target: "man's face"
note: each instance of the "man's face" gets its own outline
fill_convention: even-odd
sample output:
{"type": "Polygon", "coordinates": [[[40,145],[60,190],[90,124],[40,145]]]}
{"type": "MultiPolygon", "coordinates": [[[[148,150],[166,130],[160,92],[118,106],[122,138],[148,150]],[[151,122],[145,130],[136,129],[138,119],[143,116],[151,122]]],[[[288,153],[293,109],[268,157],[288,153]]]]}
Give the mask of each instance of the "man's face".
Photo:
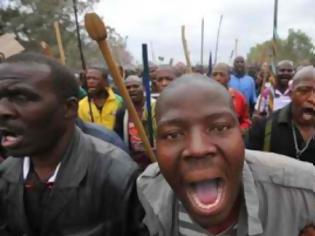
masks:
{"type": "Polygon", "coordinates": [[[315,76],[313,79],[309,78],[309,79],[302,80],[298,82],[293,86],[292,97],[293,110],[293,114],[298,124],[304,126],[315,126],[315,76]]]}
{"type": "Polygon", "coordinates": [[[154,81],[157,91],[158,92],[162,92],[164,88],[166,88],[176,77],[174,73],[173,73],[169,70],[160,70],[162,69],[155,71],[155,77],[154,81]]]}
{"type": "Polygon", "coordinates": [[[243,57],[237,57],[234,61],[234,70],[237,74],[241,74],[245,73],[245,61],[243,57]]]}
{"type": "Polygon", "coordinates": [[[0,131],[2,135],[1,145],[7,150],[9,155],[20,157],[28,155],[34,155],[46,151],[56,143],[65,130],[65,106],[57,98],[50,74],[50,67],[40,64],[19,64],[4,64],[0,65],[0,131]]]}
{"type": "Polygon", "coordinates": [[[230,213],[239,194],[241,183],[241,174],[243,166],[244,156],[244,147],[241,133],[237,119],[229,103],[222,99],[222,95],[214,89],[205,88],[201,86],[197,87],[187,87],[179,89],[172,93],[172,98],[168,98],[160,108],[158,118],[157,156],[159,165],[162,173],[174,191],[176,195],[182,202],[190,215],[197,223],[206,228],[222,223],[230,213]]]}
{"type": "Polygon", "coordinates": [[[137,103],[142,102],[144,98],[144,94],[143,87],[141,83],[137,81],[127,81],[129,82],[125,82],[126,87],[131,98],[133,103],[137,103]]]}
{"type": "Polygon", "coordinates": [[[290,80],[293,78],[294,74],[294,70],[293,66],[289,63],[283,63],[277,67],[277,77],[278,83],[282,86],[287,87],[290,80]]]}
{"type": "Polygon", "coordinates": [[[225,87],[229,86],[228,85],[229,78],[229,74],[227,70],[223,68],[217,67],[216,66],[213,70],[212,74],[212,78],[221,84],[225,87]]]}
{"type": "Polygon", "coordinates": [[[108,85],[106,82],[105,78],[103,78],[101,71],[100,71],[96,69],[88,69],[86,73],[86,76],[87,86],[90,93],[97,93],[104,90],[108,85]]]}

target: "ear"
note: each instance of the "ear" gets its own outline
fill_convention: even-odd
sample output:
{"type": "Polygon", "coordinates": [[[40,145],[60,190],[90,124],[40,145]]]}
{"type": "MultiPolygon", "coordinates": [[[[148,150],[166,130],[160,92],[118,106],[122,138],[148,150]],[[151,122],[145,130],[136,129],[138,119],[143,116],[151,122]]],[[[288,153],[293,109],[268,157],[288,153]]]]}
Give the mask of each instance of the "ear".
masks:
{"type": "Polygon", "coordinates": [[[65,118],[77,118],[78,108],[78,98],[74,97],[70,97],[70,99],[69,97],[65,103],[65,118]]]}

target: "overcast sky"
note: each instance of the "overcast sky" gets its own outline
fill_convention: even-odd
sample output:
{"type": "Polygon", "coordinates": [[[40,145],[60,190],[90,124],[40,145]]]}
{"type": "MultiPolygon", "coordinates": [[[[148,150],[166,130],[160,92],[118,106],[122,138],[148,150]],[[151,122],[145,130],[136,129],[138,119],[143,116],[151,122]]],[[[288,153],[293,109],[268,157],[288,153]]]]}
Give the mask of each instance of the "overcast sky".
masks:
{"type": "MultiPolygon", "coordinates": [[[[105,22],[115,28],[122,36],[128,36],[128,49],[139,62],[141,62],[141,43],[148,43],[149,47],[149,59],[151,60],[152,53],[150,45],[153,45],[153,51],[156,57],[161,56],[165,57],[165,63],[172,57],[176,61],[184,61],[184,55],[182,47],[180,29],[182,25],[186,25],[186,34],[192,62],[196,63],[200,62],[201,22],[201,18],[204,17],[205,23],[204,63],[207,64],[209,52],[210,50],[214,52],[215,48],[216,37],[220,15],[224,15],[222,25],[218,55],[218,61],[229,62],[231,52],[234,48],[236,37],[239,41],[238,46],[238,55],[246,55],[251,47],[272,37],[273,17],[273,8],[274,0],[102,0],[99,4],[94,7],[95,11],[102,16],[105,22]]],[[[289,28],[300,29],[312,37],[314,43],[315,41],[315,0],[279,0],[278,25],[278,33],[281,38],[287,37],[289,28]]]]}

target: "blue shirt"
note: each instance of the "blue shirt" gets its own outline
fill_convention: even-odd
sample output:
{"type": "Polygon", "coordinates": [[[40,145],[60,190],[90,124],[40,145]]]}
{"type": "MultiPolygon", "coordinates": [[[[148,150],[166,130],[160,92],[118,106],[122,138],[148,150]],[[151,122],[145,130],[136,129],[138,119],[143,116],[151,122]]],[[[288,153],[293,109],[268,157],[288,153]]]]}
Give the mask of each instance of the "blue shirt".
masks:
{"type": "Polygon", "coordinates": [[[232,74],[230,77],[230,80],[228,85],[229,87],[240,91],[246,97],[247,101],[248,104],[252,106],[253,105],[256,103],[257,98],[256,94],[255,85],[254,79],[250,76],[249,75],[245,75],[242,77],[238,77],[232,74]]]}

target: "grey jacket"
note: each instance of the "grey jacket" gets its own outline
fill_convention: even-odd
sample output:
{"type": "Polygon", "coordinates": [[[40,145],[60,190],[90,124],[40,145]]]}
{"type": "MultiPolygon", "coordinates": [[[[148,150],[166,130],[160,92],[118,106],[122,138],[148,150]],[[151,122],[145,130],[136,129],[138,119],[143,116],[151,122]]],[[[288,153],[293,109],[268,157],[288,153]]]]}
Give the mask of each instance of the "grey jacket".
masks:
{"type": "MultiPolygon", "coordinates": [[[[304,226],[315,223],[315,167],[309,163],[303,162],[277,154],[247,150],[243,171],[243,184],[245,203],[245,214],[240,214],[237,231],[238,236],[244,235],[291,236],[297,236],[299,232],[304,226]]],[[[137,189],[139,198],[145,209],[145,214],[144,222],[153,236],[174,236],[178,235],[178,228],[177,205],[175,201],[174,193],[160,172],[158,165],[156,163],[149,166],[146,170],[137,180],[137,189]]]]}
{"type": "MultiPolygon", "coordinates": [[[[137,166],[125,152],[110,144],[82,133],[79,129],[76,129],[74,136],[64,155],[54,186],[45,200],[45,207],[43,211],[40,236],[54,236],[58,235],[73,236],[140,235],[147,230],[140,223],[143,216],[143,211],[137,199],[135,183],[137,176],[137,166]]],[[[34,235],[28,223],[23,202],[24,188],[22,173],[22,158],[9,158],[0,165],[0,235],[18,236],[27,235],[34,235]]]]}

